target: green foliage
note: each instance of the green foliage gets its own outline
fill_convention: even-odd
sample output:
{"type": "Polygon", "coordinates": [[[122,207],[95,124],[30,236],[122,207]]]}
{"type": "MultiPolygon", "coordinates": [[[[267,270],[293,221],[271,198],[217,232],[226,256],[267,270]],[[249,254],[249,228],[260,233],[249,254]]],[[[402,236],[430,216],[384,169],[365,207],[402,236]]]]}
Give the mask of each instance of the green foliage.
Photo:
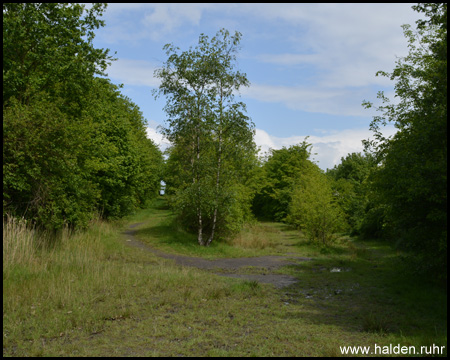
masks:
{"type": "Polygon", "coordinates": [[[99,195],[98,191],[79,165],[80,148],[86,145],[86,127],[73,123],[66,115],[61,112],[53,101],[49,101],[43,96],[37,97],[28,105],[23,105],[16,101],[3,111],[4,134],[3,155],[3,208],[13,214],[24,216],[48,227],[58,229],[66,222],[76,226],[85,226],[95,210],[94,205],[99,195]]]}
{"type": "MultiPolygon", "coordinates": [[[[371,145],[380,165],[373,178],[373,189],[378,195],[381,206],[384,210],[384,225],[385,233],[406,248],[410,249],[420,260],[423,269],[446,279],[447,255],[447,58],[447,3],[439,4],[418,4],[414,9],[425,14],[430,19],[417,21],[417,29],[414,33],[407,24],[403,26],[409,45],[409,55],[399,60],[392,73],[378,72],[382,75],[396,81],[395,88],[399,103],[394,105],[380,92],[379,97],[384,103],[378,108],[384,115],[375,117],[371,125],[379,144],[367,143],[368,149],[371,145]],[[392,138],[386,139],[382,137],[378,127],[388,121],[392,121],[399,130],[392,138]]],[[[365,103],[369,107],[373,104],[365,103]]]]}
{"type": "Polygon", "coordinates": [[[311,164],[302,174],[300,178],[296,182],[289,207],[289,214],[286,220],[290,223],[301,229],[308,239],[314,242],[320,242],[325,246],[333,239],[334,233],[344,231],[346,227],[344,215],[340,207],[335,201],[329,179],[313,164],[311,164]]]}
{"type": "Polygon", "coordinates": [[[48,3],[4,3],[3,8],[3,103],[7,102],[11,97],[15,97],[20,101],[27,101],[37,93],[44,91],[50,96],[57,95],[62,97],[67,111],[79,110],[85,94],[91,84],[94,74],[102,75],[108,63],[113,59],[108,54],[109,50],[97,49],[93,47],[94,30],[105,24],[100,18],[107,4],[94,4],[87,12],[84,5],[78,4],[48,3]],[[57,90],[54,84],[58,84],[57,90]]]}
{"type": "MultiPolygon", "coordinates": [[[[309,144],[305,139],[302,143],[278,150],[271,149],[270,153],[260,169],[262,179],[259,184],[252,206],[253,211],[259,216],[277,221],[284,221],[293,225],[302,230],[309,239],[327,245],[335,232],[346,230],[346,224],[345,217],[336,198],[341,200],[345,198],[343,190],[339,195],[332,188],[333,182],[313,163],[309,159],[310,155],[309,144]]],[[[346,192],[353,192],[352,184],[341,184],[341,190],[345,189],[345,185],[351,189],[346,192]]]]}
{"type": "Polygon", "coordinates": [[[101,213],[105,217],[120,217],[143,205],[150,198],[155,196],[159,187],[162,156],[159,150],[145,135],[145,121],[136,105],[119,93],[118,88],[107,80],[98,77],[112,58],[108,56],[108,50],[95,49],[92,44],[94,36],[93,30],[104,24],[98,18],[106,5],[96,4],[85,14],[84,5],[72,4],[4,4],[3,13],[4,90],[3,97],[3,212],[33,220],[38,226],[53,230],[61,229],[65,224],[74,227],[86,227],[89,220],[101,213]]]}
{"type": "Polygon", "coordinates": [[[330,174],[335,180],[344,179],[348,180],[354,184],[362,184],[367,178],[369,174],[371,169],[375,164],[373,157],[370,153],[363,154],[359,153],[351,153],[346,156],[341,158],[341,163],[337,165],[332,169],[328,169],[327,174],[330,174]]]}
{"type": "Polygon", "coordinates": [[[263,164],[261,171],[262,184],[260,184],[252,206],[254,213],[258,216],[277,221],[283,221],[286,217],[288,213],[288,208],[291,201],[294,185],[297,180],[306,169],[311,164],[309,160],[310,152],[308,148],[312,145],[307,143],[306,139],[300,144],[291,146],[288,148],[284,147],[278,150],[271,149],[270,154],[263,164]]]}
{"type": "Polygon", "coordinates": [[[155,76],[162,79],[159,90],[154,92],[155,96],[164,95],[168,98],[165,109],[168,116],[167,123],[168,127],[162,130],[174,146],[170,149],[165,174],[166,192],[183,225],[188,229],[198,233],[198,241],[200,245],[209,245],[213,239],[216,232],[222,236],[239,228],[244,220],[250,197],[243,193],[251,193],[252,189],[243,190],[246,186],[248,177],[245,173],[255,158],[255,146],[253,140],[253,125],[245,113],[245,103],[235,101],[233,91],[249,84],[246,76],[235,69],[236,53],[239,45],[241,34],[237,32],[232,37],[227,30],[222,29],[211,39],[204,34],[200,35],[198,45],[183,52],[169,43],[165,47],[168,57],[164,67],[155,71],[155,76]],[[204,238],[203,234],[208,234],[210,238],[204,238]]]}
{"type": "Polygon", "coordinates": [[[370,172],[376,170],[376,164],[373,157],[370,153],[363,154],[359,153],[352,153],[341,159],[341,163],[333,168],[327,170],[327,174],[332,181],[332,186],[337,202],[345,213],[347,221],[351,229],[353,235],[368,235],[373,238],[374,233],[368,234],[367,233],[374,223],[373,215],[376,214],[371,210],[373,207],[373,199],[371,199],[368,180],[370,172]],[[371,211],[371,217],[366,216],[369,211],[371,211]],[[370,219],[371,223],[366,223],[370,219]]]}
{"type": "Polygon", "coordinates": [[[145,121],[139,109],[130,100],[119,93],[117,87],[104,79],[96,79],[95,86],[91,90],[91,99],[86,115],[92,130],[89,149],[93,156],[87,160],[92,179],[101,191],[101,197],[98,206],[105,217],[120,217],[133,211],[136,207],[144,205],[146,200],[155,196],[159,188],[160,175],[162,163],[162,155],[153,142],[145,137],[145,121]]]}

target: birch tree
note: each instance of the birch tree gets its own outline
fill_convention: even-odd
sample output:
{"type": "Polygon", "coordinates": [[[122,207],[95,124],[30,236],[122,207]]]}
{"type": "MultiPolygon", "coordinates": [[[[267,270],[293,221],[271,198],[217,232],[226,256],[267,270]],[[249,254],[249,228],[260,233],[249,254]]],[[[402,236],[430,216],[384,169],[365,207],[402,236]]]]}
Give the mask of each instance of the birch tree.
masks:
{"type": "Polygon", "coordinates": [[[166,95],[167,99],[165,110],[168,116],[167,125],[163,132],[177,150],[172,151],[182,163],[183,179],[178,179],[176,193],[178,208],[185,222],[195,217],[198,244],[207,246],[213,241],[221,216],[227,212],[226,207],[233,203],[232,198],[236,196],[235,191],[231,190],[239,180],[240,164],[239,156],[254,156],[253,127],[249,117],[245,115],[245,103],[236,102],[234,94],[242,86],[249,86],[246,75],[235,69],[236,55],[241,37],[238,31],[232,37],[227,30],[222,29],[210,40],[208,36],[200,34],[198,46],[182,52],[170,43],[164,47],[168,58],[163,67],[155,71],[155,76],[162,80],[159,89],[154,92],[154,96],[166,95]],[[204,236],[206,230],[210,236],[204,236]]]}

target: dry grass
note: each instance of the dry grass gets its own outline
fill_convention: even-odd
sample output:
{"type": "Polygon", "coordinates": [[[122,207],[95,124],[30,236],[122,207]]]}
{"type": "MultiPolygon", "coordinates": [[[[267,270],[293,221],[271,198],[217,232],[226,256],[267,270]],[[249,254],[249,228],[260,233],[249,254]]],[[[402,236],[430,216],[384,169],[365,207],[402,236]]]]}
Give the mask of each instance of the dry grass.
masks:
{"type": "Polygon", "coordinates": [[[29,225],[26,220],[14,218],[15,217],[6,216],[3,221],[3,263],[4,269],[10,269],[13,264],[30,264],[34,262],[36,249],[35,245],[37,238],[37,233],[33,226],[29,225]]]}
{"type": "Polygon", "coordinates": [[[101,235],[112,233],[114,229],[109,229],[107,224],[99,220],[95,220],[91,222],[91,229],[95,229],[95,231],[73,233],[66,227],[61,230],[55,235],[45,231],[40,231],[32,224],[23,219],[6,216],[3,221],[3,272],[8,278],[8,274],[17,267],[23,266],[32,271],[37,271],[46,270],[49,264],[57,262],[62,265],[76,263],[85,265],[91,261],[96,261],[95,253],[102,253],[99,248],[101,235]]]}
{"type": "Polygon", "coordinates": [[[250,224],[245,226],[243,230],[233,238],[229,242],[230,245],[247,249],[260,249],[271,248],[276,247],[279,242],[280,234],[281,233],[278,229],[262,224],[250,224]]]}

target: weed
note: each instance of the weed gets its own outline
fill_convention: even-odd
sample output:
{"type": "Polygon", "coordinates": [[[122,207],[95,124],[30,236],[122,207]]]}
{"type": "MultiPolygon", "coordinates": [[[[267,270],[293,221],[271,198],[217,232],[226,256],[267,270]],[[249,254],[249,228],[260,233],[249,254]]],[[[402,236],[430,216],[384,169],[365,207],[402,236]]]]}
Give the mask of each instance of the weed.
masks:
{"type": "Polygon", "coordinates": [[[255,280],[247,280],[249,281],[244,281],[244,286],[248,288],[250,293],[250,294],[255,295],[260,294],[262,289],[261,290],[261,286],[259,282],[255,280]]]}
{"type": "Polygon", "coordinates": [[[385,334],[389,332],[390,330],[390,325],[389,325],[385,316],[378,314],[373,313],[375,312],[368,312],[368,313],[364,315],[362,321],[362,325],[363,331],[381,334],[385,334]]]}
{"type": "Polygon", "coordinates": [[[260,285],[258,281],[254,280],[248,280],[250,281],[245,281],[244,284],[250,288],[250,289],[255,290],[260,288],[260,285]]]}

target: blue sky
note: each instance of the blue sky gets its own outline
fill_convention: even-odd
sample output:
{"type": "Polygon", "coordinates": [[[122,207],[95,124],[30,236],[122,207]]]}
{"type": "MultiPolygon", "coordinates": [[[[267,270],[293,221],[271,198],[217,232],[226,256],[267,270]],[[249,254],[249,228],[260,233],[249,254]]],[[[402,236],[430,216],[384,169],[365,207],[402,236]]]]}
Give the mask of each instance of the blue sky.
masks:
{"type": "MultiPolygon", "coordinates": [[[[372,4],[223,4],[186,4],[115,4],[109,4],[103,18],[107,25],[97,31],[94,45],[99,48],[109,48],[118,59],[106,70],[112,82],[124,84],[122,92],[138,105],[149,124],[147,135],[163,148],[168,144],[157,131],[157,125],[164,125],[164,98],[154,100],[150,91],[158,87],[160,81],[153,76],[154,70],[163,65],[167,55],[162,49],[165,44],[172,43],[184,51],[197,44],[199,35],[203,33],[211,37],[221,28],[242,32],[241,48],[237,57],[239,70],[246,73],[251,85],[241,91],[241,100],[247,104],[248,113],[256,127],[255,141],[264,152],[270,147],[276,149],[301,142],[307,135],[313,146],[314,159],[322,169],[331,168],[350,152],[362,151],[361,141],[372,135],[368,128],[375,111],[365,109],[360,105],[365,99],[377,104],[376,93],[381,90],[394,101],[394,83],[387,78],[374,76],[378,70],[393,71],[397,58],[407,55],[407,41],[403,35],[402,24],[414,25],[420,15],[411,9],[411,4],[398,3],[372,4]]],[[[387,126],[385,135],[393,134],[396,130],[387,126]]]]}

